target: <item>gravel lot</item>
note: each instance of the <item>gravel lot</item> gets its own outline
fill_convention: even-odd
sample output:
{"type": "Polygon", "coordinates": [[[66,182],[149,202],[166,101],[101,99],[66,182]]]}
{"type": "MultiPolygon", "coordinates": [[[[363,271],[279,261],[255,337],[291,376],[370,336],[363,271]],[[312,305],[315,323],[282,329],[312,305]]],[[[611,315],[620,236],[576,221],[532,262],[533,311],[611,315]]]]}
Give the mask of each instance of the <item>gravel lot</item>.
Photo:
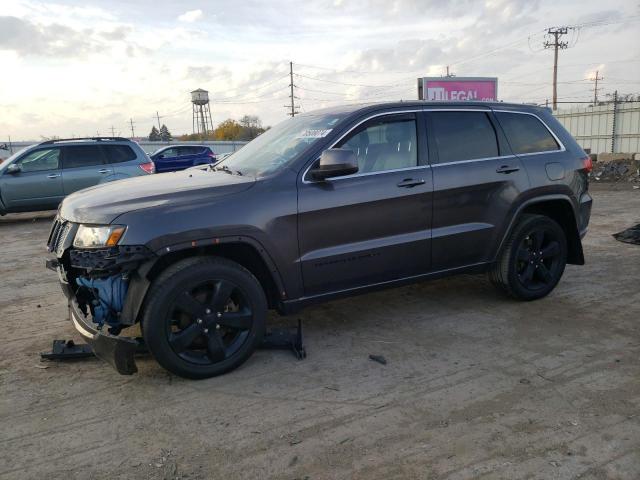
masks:
{"type": "Polygon", "coordinates": [[[0,272],[0,317],[5,333],[0,358],[0,478],[94,479],[137,478],[242,479],[246,478],[323,479],[347,478],[490,479],[640,479],[640,247],[616,242],[610,234],[640,222],[640,191],[596,185],[591,228],[585,240],[586,267],[569,266],[558,288],[550,297],[533,303],[516,303],[497,294],[483,276],[460,276],[334,302],[303,311],[308,358],[300,362],[287,352],[258,351],[242,368],[223,377],[196,382],[170,376],[149,357],[138,359],[139,374],[124,378],[98,360],[63,363],[40,363],[38,353],[49,348],[54,338],[79,338],[67,319],[66,304],[54,273],[44,269],[44,245],[52,215],[43,214],[0,217],[0,272]],[[368,359],[369,354],[385,355],[387,366],[368,359]]]}

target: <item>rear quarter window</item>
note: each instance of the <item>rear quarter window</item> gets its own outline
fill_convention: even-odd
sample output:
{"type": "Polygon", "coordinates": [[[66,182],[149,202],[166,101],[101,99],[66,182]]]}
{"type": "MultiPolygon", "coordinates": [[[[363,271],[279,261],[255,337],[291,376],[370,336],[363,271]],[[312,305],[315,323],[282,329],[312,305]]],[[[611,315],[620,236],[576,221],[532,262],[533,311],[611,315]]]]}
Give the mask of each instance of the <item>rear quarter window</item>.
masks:
{"type": "Polygon", "coordinates": [[[182,147],[181,150],[181,155],[193,155],[202,153],[203,149],[202,147],[192,146],[190,147],[182,147]]]}
{"type": "Polygon", "coordinates": [[[546,126],[536,117],[532,115],[520,113],[516,113],[496,112],[495,114],[507,137],[509,143],[512,149],[514,154],[523,154],[553,151],[559,150],[560,146],[546,126]]]}
{"type": "Polygon", "coordinates": [[[137,158],[136,154],[130,146],[126,145],[106,145],[102,147],[104,150],[109,163],[120,163],[134,160],[137,158]]]}

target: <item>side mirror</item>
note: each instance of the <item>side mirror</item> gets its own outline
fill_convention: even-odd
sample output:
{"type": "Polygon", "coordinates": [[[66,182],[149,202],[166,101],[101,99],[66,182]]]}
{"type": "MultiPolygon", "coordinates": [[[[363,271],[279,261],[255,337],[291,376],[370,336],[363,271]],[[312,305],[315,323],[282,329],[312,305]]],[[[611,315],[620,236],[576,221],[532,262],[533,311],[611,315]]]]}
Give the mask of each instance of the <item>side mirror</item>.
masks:
{"type": "Polygon", "coordinates": [[[164,154],[160,154],[155,157],[157,159],[163,159],[165,157],[164,154]]]}
{"type": "Polygon", "coordinates": [[[356,155],[351,149],[334,148],[323,151],[317,168],[310,170],[311,176],[316,180],[324,180],[328,178],[352,174],[358,172],[358,164],[356,155]]]}
{"type": "Polygon", "coordinates": [[[16,174],[21,172],[22,170],[21,166],[16,164],[12,164],[8,166],[6,170],[6,173],[11,174],[16,174]]]}

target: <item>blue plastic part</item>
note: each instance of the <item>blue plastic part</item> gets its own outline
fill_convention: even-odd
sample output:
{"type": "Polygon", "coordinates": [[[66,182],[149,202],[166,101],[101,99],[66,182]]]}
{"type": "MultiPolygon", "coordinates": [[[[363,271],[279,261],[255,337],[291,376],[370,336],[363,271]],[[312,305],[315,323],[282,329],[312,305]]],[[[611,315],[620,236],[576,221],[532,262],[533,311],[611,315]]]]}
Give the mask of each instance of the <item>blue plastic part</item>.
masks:
{"type": "Polygon", "coordinates": [[[128,279],[122,275],[115,275],[110,277],[100,279],[79,277],[76,280],[79,286],[88,288],[94,294],[94,300],[92,309],[94,322],[101,326],[105,324],[112,326],[117,326],[120,324],[119,319],[119,313],[122,311],[128,288],[128,279]]]}

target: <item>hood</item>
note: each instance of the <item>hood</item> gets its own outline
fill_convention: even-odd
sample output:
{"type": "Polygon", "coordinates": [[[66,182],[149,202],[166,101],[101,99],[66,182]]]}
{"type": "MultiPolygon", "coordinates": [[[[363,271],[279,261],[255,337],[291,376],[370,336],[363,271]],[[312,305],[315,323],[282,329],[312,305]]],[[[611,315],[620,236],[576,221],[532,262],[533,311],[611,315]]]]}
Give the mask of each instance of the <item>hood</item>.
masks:
{"type": "Polygon", "coordinates": [[[62,218],[73,222],[95,224],[109,224],[122,214],[136,210],[161,206],[169,203],[173,206],[185,203],[190,204],[207,203],[215,198],[243,191],[255,184],[255,178],[229,174],[221,171],[201,170],[187,170],[178,172],[156,174],[131,178],[102,184],[79,191],[66,197],[60,207],[59,213],[62,218]]]}

